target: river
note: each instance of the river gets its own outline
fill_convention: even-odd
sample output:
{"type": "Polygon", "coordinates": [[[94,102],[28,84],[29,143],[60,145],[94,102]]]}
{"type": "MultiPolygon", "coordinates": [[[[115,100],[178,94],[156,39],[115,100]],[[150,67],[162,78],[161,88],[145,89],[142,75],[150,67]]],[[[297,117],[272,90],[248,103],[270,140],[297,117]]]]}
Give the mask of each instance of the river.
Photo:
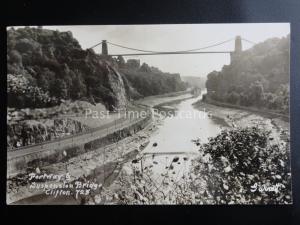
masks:
{"type": "MultiPolygon", "coordinates": [[[[143,161],[142,163],[143,167],[149,168],[150,167],[155,178],[162,176],[166,173],[173,174],[178,179],[188,172],[191,161],[197,155],[199,148],[193,141],[194,140],[199,139],[201,144],[207,142],[209,137],[214,137],[221,131],[223,124],[209,116],[205,109],[202,111],[193,107],[193,103],[201,99],[204,93],[203,91],[199,97],[185,100],[178,103],[173,103],[161,106],[156,108],[156,112],[161,115],[169,115],[166,116],[162,125],[158,129],[150,138],[149,145],[143,150],[143,161]]],[[[136,165],[140,168],[142,166],[136,165]]]]}

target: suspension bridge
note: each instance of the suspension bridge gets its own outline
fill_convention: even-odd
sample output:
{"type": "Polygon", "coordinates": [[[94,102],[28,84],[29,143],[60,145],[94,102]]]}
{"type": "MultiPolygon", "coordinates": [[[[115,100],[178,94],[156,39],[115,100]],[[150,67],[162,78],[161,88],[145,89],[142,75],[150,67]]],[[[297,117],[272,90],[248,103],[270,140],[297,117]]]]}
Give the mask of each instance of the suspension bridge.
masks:
{"type": "Polygon", "coordinates": [[[232,61],[233,61],[239,56],[242,51],[242,41],[244,41],[251,44],[256,44],[256,43],[241,37],[242,36],[237,36],[234,38],[213,44],[197,48],[185,50],[175,51],[157,51],[134,48],[118,44],[113,43],[106,40],[102,40],[102,41],[94,45],[87,49],[94,49],[99,46],[101,45],[102,47],[102,55],[115,57],[122,56],[145,56],[166,55],[189,54],[216,54],[214,53],[221,54],[230,54],[231,60],[232,61]],[[208,51],[205,49],[209,49],[214,47],[223,45],[228,43],[232,41],[235,41],[235,47],[233,51],[232,50],[222,51],[208,51]],[[123,49],[135,51],[134,53],[129,53],[109,54],[108,49],[108,45],[121,48],[123,49]],[[205,50],[207,51],[202,51],[205,50]]]}

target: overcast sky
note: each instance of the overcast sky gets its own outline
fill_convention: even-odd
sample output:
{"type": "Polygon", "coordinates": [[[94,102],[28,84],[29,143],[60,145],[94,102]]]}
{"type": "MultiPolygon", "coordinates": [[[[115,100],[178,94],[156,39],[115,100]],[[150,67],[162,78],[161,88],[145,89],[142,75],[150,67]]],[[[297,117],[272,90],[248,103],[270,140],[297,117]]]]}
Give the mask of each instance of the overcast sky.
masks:
{"type": "MultiPolygon", "coordinates": [[[[84,26],[45,26],[44,28],[62,31],[71,31],[73,35],[79,42],[83,49],[89,48],[102,40],[107,40],[114,43],[134,48],[156,51],[178,51],[203,47],[227,40],[239,35],[246,39],[257,43],[273,37],[285,37],[290,31],[290,27],[288,23],[258,23],[256,24],[196,24],[176,25],[118,25],[84,26]]],[[[220,70],[224,64],[229,64],[230,57],[229,54],[193,54],[189,55],[167,55],[145,56],[132,56],[129,58],[136,58],[152,66],[159,67],[162,71],[169,72],[179,73],[183,76],[205,76],[210,72],[214,70],[220,70]]],[[[234,49],[234,40],[229,43],[208,49],[206,51],[225,51],[234,49]]],[[[123,49],[109,45],[108,48],[109,54],[116,53],[134,53],[134,51],[123,49]]],[[[253,45],[243,41],[243,49],[247,49],[253,45]]],[[[101,45],[94,49],[96,52],[101,53],[101,45]]]]}

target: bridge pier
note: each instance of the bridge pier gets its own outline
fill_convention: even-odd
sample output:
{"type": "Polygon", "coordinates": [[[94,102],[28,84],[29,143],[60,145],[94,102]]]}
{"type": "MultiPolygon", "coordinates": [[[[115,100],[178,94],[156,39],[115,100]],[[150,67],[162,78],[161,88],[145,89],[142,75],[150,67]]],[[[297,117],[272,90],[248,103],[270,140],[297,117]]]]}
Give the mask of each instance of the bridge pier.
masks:
{"type": "Polygon", "coordinates": [[[106,55],[107,56],[108,55],[108,51],[107,42],[108,41],[104,40],[102,42],[102,55],[106,55]]]}
{"type": "Polygon", "coordinates": [[[242,50],[242,41],[241,36],[236,36],[235,41],[235,48],[234,52],[231,52],[230,55],[230,63],[232,63],[236,61],[240,57],[242,50]]]}

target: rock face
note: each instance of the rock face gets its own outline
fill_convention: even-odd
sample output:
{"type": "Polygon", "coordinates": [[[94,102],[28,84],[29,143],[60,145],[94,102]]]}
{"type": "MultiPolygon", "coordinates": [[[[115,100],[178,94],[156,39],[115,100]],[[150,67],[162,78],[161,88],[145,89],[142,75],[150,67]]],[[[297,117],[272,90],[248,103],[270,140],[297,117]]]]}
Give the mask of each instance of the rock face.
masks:
{"type": "Polygon", "coordinates": [[[127,99],[126,96],[126,91],[124,87],[124,83],[122,77],[117,70],[116,70],[112,67],[108,65],[107,64],[107,68],[109,72],[108,80],[111,85],[111,87],[112,91],[114,92],[116,96],[116,100],[115,104],[116,108],[121,108],[126,106],[127,99]]]}
{"type": "Polygon", "coordinates": [[[51,30],[32,28],[28,28],[12,29],[8,30],[7,47],[7,59],[8,73],[11,79],[8,79],[8,86],[13,88],[8,89],[8,106],[18,108],[33,107],[31,108],[47,107],[59,104],[63,100],[85,100],[94,103],[103,103],[109,110],[113,107],[120,107],[126,104],[127,96],[122,77],[118,72],[114,60],[110,57],[98,55],[91,50],[82,50],[77,40],[74,39],[71,32],[60,32],[51,30]],[[34,96],[43,96],[38,98],[34,96]]]}

